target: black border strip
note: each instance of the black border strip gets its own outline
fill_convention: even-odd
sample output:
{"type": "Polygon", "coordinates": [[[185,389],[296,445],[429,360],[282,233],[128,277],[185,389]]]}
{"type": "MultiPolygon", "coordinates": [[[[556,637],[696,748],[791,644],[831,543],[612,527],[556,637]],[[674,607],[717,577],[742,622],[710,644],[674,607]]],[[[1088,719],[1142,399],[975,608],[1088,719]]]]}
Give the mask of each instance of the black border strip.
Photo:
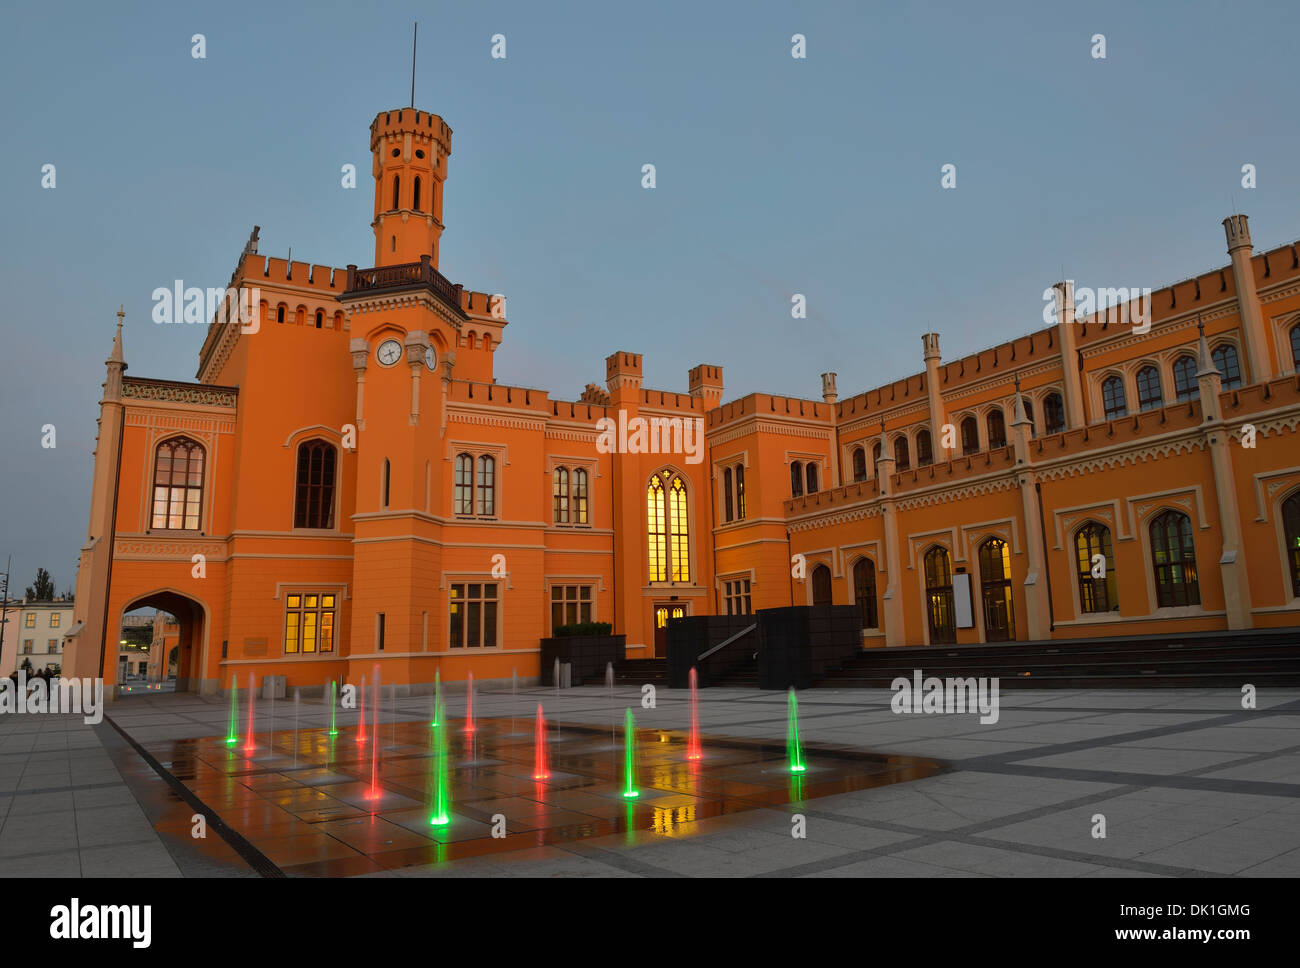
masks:
{"type": "Polygon", "coordinates": [[[213,810],[200,800],[112,718],[106,712],[104,719],[181,799],[198,812],[204,815],[210,827],[260,876],[264,878],[287,878],[285,872],[226,822],[213,810]]]}

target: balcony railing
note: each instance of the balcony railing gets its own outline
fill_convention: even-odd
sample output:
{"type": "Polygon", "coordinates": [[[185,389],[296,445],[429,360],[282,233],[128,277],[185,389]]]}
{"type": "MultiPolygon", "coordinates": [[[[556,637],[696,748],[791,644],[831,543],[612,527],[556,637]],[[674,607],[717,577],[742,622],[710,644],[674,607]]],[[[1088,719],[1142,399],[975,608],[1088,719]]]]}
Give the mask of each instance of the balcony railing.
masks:
{"type": "Polygon", "coordinates": [[[426,255],[418,262],[362,269],[358,269],[355,265],[348,265],[346,294],[378,294],[418,288],[428,289],[459,316],[468,319],[461,302],[462,286],[451,282],[432,266],[430,257],[426,255]]]}

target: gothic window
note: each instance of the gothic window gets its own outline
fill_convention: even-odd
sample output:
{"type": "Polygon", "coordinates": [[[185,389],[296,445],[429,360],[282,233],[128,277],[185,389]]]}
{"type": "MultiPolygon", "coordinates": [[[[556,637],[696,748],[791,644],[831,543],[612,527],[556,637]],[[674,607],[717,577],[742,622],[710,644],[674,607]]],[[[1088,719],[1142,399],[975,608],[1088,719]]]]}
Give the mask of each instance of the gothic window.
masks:
{"type": "Polygon", "coordinates": [[[1158,607],[1199,605],[1200,601],[1192,526],[1187,514],[1168,509],[1153,520],[1149,528],[1158,607]]]}
{"type": "Polygon", "coordinates": [[[1146,366],[1139,370],[1136,379],[1139,406],[1139,410],[1143,412],[1158,408],[1162,405],[1162,393],[1160,379],[1158,371],[1154,366],[1146,366]]]}
{"type": "Polygon", "coordinates": [[[1226,389],[1238,388],[1242,382],[1238,356],[1236,347],[1231,344],[1221,344],[1212,351],[1212,360],[1221,375],[1221,388],[1226,389]]]}
{"type": "Polygon", "coordinates": [[[832,583],[830,569],[824,565],[817,565],[812,572],[812,584],[813,606],[832,605],[832,583]]]}
{"type": "Polygon", "coordinates": [[[796,461],[791,463],[791,492],[793,497],[800,497],[803,493],[803,466],[801,462],[796,461]]]}
{"type": "Polygon", "coordinates": [[[999,409],[989,411],[987,419],[988,444],[991,449],[1005,447],[1007,442],[1004,413],[999,409]]]}
{"type": "Polygon", "coordinates": [[[812,494],[818,492],[818,465],[810,460],[806,466],[807,493],[812,494]]]}
{"type": "Polygon", "coordinates": [[[1063,399],[1059,393],[1051,393],[1044,398],[1043,407],[1044,429],[1047,434],[1052,434],[1064,431],[1065,427],[1065,417],[1063,399]]]}
{"type": "Polygon", "coordinates": [[[336,452],[335,448],[325,440],[315,439],[300,443],[298,450],[294,522],[295,528],[333,528],[336,452]]]}
{"type": "Polygon", "coordinates": [[[906,437],[901,435],[894,440],[894,452],[896,471],[902,471],[910,468],[910,458],[908,441],[906,437]]]}
{"type": "Polygon", "coordinates": [[[853,449],[851,461],[853,477],[854,482],[860,482],[866,480],[867,476],[866,456],[864,448],[859,446],[853,449]]]}
{"type": "Polygon", "coordinates": [[[159,443],[155,454],[154,485],[151,520],[153,528],[177,530],[199,530],[203,491],[205,451],[198,442],[186,437],[176,437],[159,443]]]}
{"type": "Polygon", "coordinates": [[[930,466],[933,462],[933,451],[930,431],[924,428],[918,431],[916,438],[917,462],[919,467],[930,466]]]}
{"type": "Polygon", "coordinates": [[[1178,358],[1173,365],[1173,370],[1176,398],[1177,403],[1198,399],[1200,391],[1196,375],[1197,367],[1195,359],[1189,355],[1185,355],[1178,358]]]}
{"type": "Polygon", "coordinates": [[[871,629],[878,628],[876,589],[876,576],[874,563],[870,559],[861,558],[853,567],[854,598],[861,611],[863,627],[871,629]]]}
{"type": "Polygon", "coordinates": [[[562,467],[556,467],[553,472],[553,514],[554,522],[558,524],[569,524],[570,512],[569,470],[562,467]]]}
{"type": "Polygon", "coordinates": [[[1126,397],[1125,390],[1121,378],[1117,376],[1111,376],[1105,380],[1102,386],[1103,405],[1105,418],[1109,420],[1121,418],[1127,415],[1126,397]]]}
{"type": "Polygon", "coordinates": [[[924,566],[927,602],[927,609],[931,644],[953,644],[956,640],[954,601],[950,557],[947,548],[935,545],[924,555],[924,566]]]}
{"type": "Polygon", "coordinates": [[[978,434],[978,425],[975,416],[968,416],[962,420],[960,427],[963,456],[967,456],[977,453],[980,448],[978,434]]]}
{"type": "Polygon", "coordinates": [[[1117,589],[1111,534],[1109,529],[1099,524],[1089,522],[1075,534],[1076,566],[1081,612],[1086,613],[1104,613],[1118,610],[1117,589]]]}

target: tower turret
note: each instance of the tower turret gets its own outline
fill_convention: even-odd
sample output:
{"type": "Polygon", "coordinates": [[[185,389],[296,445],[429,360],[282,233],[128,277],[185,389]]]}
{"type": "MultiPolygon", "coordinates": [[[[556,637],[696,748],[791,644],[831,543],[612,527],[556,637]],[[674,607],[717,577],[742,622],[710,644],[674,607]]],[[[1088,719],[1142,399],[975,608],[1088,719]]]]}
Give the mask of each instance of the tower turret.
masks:
{"type": "Polygon", "coordinates": [[[371,124],[370,137],[375,185],[373,228],[376,240],[375,267],[418,262],[427,254],[434,269],[438,266],[444,181],[452,131],[439,116],[412,107],[379,113],[371,124]]]}

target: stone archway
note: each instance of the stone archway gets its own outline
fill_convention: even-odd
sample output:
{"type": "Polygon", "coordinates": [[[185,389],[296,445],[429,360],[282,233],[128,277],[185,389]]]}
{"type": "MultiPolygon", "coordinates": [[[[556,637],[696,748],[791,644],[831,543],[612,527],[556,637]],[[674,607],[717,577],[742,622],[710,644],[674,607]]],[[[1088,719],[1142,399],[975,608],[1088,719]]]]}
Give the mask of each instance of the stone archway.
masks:
{"type": "Polygon", "coordinates": [[[206,606],[200,600],[170,589],[160,589],[136,597],[125,603],[117,617],[116,627],[120,632],[113,637],[111,667],[116,668],[123,621],[127,613],[140,608],[151,607],[174,616],[179,626],[178,640],[173,644],[164,645],[160,665],[162,677],[166,678],[171,666],[169,653],[175,652],[175,691],[180,692],[198,692],[203,678],[203,671],[207,658],[208,619],[206,606]]]}

